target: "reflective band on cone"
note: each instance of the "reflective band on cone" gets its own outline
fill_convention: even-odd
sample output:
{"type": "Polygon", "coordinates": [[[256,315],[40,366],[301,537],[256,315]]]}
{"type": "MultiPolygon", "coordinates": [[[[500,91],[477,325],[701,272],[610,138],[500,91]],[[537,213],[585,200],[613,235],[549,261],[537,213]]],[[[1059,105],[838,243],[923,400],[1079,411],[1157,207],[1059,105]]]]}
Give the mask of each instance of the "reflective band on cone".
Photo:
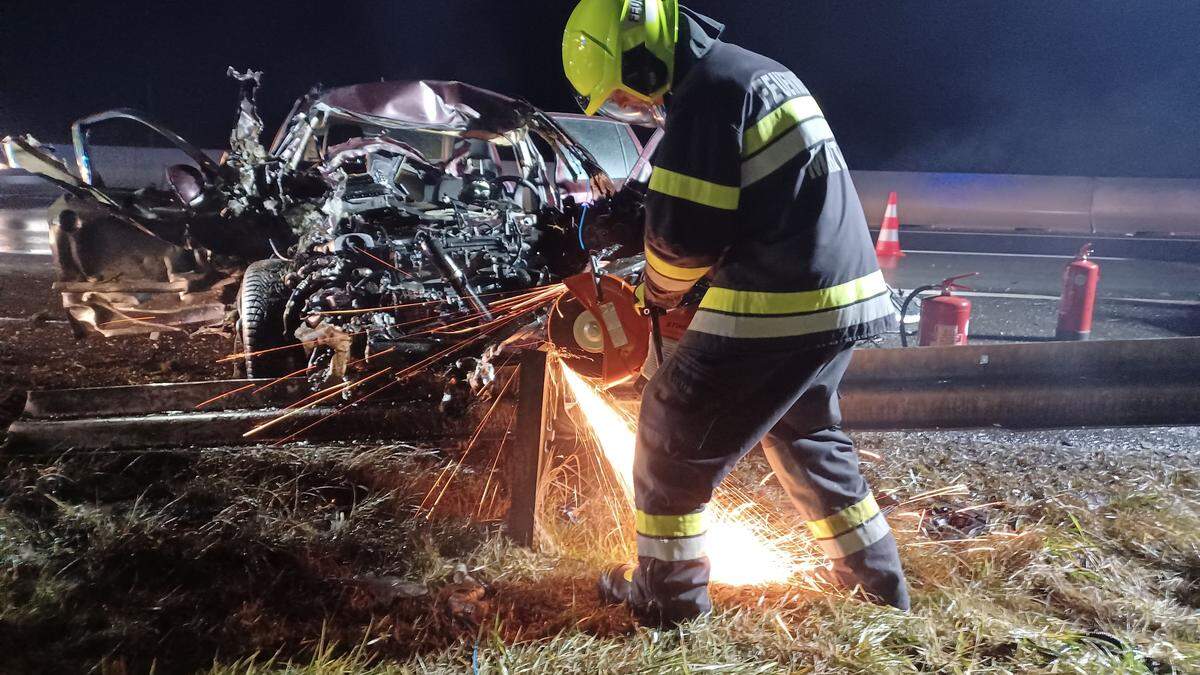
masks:
{"type": "Polygon", "coordinates": [[[901,248],[899,241],[898,198],[896,192],[891,192],[888,201],[884,217],[876,243],[876,254],[878,259],[901,257],[905,255],[901,248]]]}

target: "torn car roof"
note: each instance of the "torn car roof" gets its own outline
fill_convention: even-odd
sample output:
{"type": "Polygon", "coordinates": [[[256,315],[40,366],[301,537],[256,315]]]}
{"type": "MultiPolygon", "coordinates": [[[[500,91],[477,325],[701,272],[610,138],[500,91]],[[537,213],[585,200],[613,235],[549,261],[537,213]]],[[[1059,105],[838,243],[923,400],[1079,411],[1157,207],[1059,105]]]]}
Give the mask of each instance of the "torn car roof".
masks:
{"type": "Polygon", "coordinates": [[[421,80],[365,83],[331,89],[321,94],[317,101],[335,112],[370,119],[386,125],[391,124],[423,128],[459,131],[478,131],[502,135],[524,125],[521,104],[515,99],[484,89],[456,81],[421,80]]]}

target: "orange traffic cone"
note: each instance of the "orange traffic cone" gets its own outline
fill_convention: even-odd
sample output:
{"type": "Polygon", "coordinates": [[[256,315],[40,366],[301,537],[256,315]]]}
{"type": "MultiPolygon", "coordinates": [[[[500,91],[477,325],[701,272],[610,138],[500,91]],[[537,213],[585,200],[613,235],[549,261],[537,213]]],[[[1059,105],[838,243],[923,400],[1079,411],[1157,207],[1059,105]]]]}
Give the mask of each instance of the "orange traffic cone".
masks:
{"type": "Polygon", "coordinates": [[[875,247],[877,258],[883,263],[885,259],[894,263],[894,259],[905,255],[901,248],[899,240],[899,229],[897,198],[897,192],[890,192],[888,202],[875,247]]]}

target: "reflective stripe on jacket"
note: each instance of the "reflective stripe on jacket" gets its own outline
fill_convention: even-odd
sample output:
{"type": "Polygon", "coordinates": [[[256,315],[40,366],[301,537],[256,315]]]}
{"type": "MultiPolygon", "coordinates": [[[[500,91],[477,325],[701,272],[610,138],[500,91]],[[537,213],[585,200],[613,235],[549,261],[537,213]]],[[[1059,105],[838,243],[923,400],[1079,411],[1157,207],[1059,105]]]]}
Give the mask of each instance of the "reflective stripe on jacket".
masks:
{"type": "Polygon", "coordinates": [[[647,199],[646,272],[650,300],[669,305],[705,275],[712,281],[690,330],[723,339],[781,339],[798,346],[851,341],[874,336],[892,325],[896,315],[879,270],[862,208],[835,137],[818,104],[798,78],[776,62],[733,45],[715,40],[703,55],[684,64],[669,102],[666,133],[655,155],[647,199]]]}

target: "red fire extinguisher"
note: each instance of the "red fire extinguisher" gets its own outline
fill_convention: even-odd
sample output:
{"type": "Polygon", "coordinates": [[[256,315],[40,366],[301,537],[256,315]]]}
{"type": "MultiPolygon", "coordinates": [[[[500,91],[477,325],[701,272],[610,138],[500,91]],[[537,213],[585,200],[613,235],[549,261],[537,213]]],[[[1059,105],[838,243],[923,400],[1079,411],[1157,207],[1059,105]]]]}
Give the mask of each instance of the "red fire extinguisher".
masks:
{"type": "MultiPolygon", "coordinates": [[[[967,298],[953,295],[952,290],[969,290],[971,288],[955,283],[961,279],[978,275],[978,271],[948,278],[938,283],[919,287],[910,293],[903,304],[901,310],[902,317],[906,314],[909,303],[922,292],[940,288],[941,294],[924,300],[921,305],[919,328],[919,346],[943,346],[962,345],[967,344],[971,310],[971,302],[967,298]]],[[[907,346],[907,334],[902,326],[901,335],[903,346],[907,346]]]]}
{"type": "Polygon", "coordinates": [[[1099,265],[1089,259],[1093,251],[1092,244],[1088,243],[1081,248],[1076,258],[1065,267],[1063,275],[1063,288],[1060,300],[1056,333],[1056,340],[1087,340],[1090,335],[1097,288],[1100,275],[1099,265]]]}

